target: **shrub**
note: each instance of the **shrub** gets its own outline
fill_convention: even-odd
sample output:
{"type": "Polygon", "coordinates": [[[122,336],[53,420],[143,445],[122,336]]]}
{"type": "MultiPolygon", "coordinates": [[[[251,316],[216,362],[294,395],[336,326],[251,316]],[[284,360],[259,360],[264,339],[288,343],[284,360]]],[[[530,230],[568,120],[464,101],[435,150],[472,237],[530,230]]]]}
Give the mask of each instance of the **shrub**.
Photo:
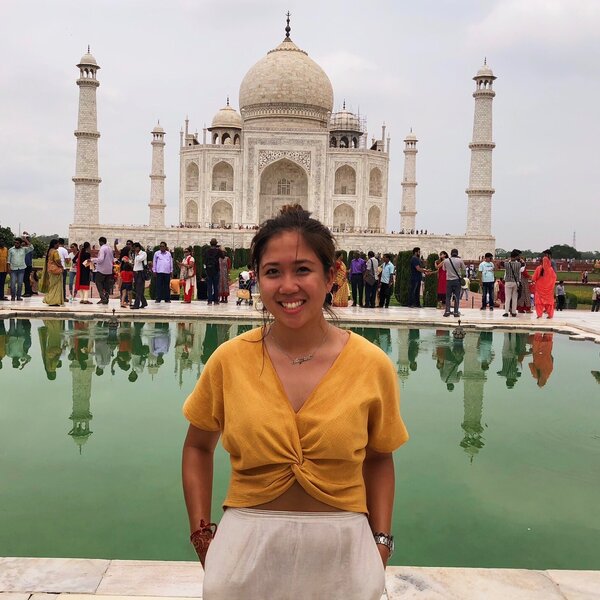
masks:
{"type": "Polygon", "coordinates": [[[410,280],[410,260],[412,256],[412,251],[402,251],[398,253],[396,261],[396,274],[394,288],[394,296],[401,306],[405,306],[408,304],[408,300],[410,280]]]}
{"type": "MultiPolygon", "coordinates": [[[[437,297],[438,273],[425,277],[424,291],[423,296],[423,306],[428,307],[437,307],[437,297]]],[[[432,253],[428,255],[426,263],[428,270],[435,271],[435,262],[439,259],[439,255],[436,253],[432,253]]]]}
{"type": "Polygon", "coordinates": [[[477,280],[470,280],[469,290],[474,293],[479,293],[480,289],[480,282],[477,280]]]}
{"type": "Polygon", "coordinates": [[[577,309],[578,303],[578,299],[576,294],[567,292],[566,295],[566,308],[569,309],[577,309]]]}
{"type": "Polygon", "coordinates": [[[178,263],[182,261],[184,256],[183,248],[179,247],[175,247],[173,251],[173,277],[177,279],[180,273],[180,267],[178,263]]]}

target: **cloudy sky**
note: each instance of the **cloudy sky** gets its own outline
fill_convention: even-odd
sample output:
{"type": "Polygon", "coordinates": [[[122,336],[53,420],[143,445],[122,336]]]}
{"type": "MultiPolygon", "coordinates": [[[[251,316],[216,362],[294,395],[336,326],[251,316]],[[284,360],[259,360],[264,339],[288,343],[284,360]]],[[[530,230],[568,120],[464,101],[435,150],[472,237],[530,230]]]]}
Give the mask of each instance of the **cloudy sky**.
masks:
{"type": "Polygon", "coordinates": [[[292,12],[292,39],[323,67],[332,81],[337,109],[345,98],[348,107],[367,116],[369,138],[380,131],[385,120],[391,141],[388,229],[399,229],[403,137],[411,126],[419,138],[417,164],[417,226],[438,233],[464,233],[473,111],[473,77],[485,57],[495,74],[494,129],[493,230],[499,247],[541,248],[556,243],[571,243],[576,230],[578,249],[600,249],[598,228],[600,136],[600,0],[422,0],[418,2],[371,0],[52,0],[1,0],[0,75],[1,154],[0,167],[0,224],[35,232],[65,234],[72,219],[78,89],[76,64],[89,43],[100,66],[98,103],[101,222],[113,223],[147,223],[150,186],[151,130],[158,118],[166,131],[166,221],[170,224],[178,222],[178,134],[187,113],[192,130],[202,130],[229,95],[236,109],[240,81],[250,67],[283,39],[286,9],[292,12]]]}

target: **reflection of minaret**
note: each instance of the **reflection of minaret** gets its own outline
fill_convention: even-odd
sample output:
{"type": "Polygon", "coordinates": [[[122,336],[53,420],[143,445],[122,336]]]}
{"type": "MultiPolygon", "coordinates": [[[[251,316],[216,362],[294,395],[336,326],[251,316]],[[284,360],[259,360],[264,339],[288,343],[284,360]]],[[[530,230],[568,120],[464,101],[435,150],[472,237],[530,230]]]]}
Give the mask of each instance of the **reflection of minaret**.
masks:
{"type": "Polygon", "coordinates": [[[486,376],[481,366],[477,341],[479,336],[474,333],[467,333],[463,341],[465,351],[463,372],[464,400],[464,417],[462,425],[464,436],[460,444],[473,461],[474,457],[485,444],[482,436],[483,428],[481,423],[483,408],[483,398],[486,376]]]}
{"type": "Polygon", "coordinates": [[[166,177],[164,173],[164,137],[165,133],[159,123],[152,131],[152,162],[150,178],[151,180],[151,189],[149,206],[150,210],[150,214],[149,223],[150,227],[164,227],[164,213],[165,209],[164,190],[164,181],[166,177]]]}
{"type": "Polygon", "coordinates": [[[81,365],[77,360],[72,362],[70,368],[72,376],[72,398],[73,406],[70,418],[73,422],[73,427],[68,433],[79,447],[80,454],[82,447],[87,441],[92,432],[89,427],[89,422],[93,419],[90,409],[92,378],[94,370],[93,360],[91,356],[85,361],[86,368],[82,370],[81,365]]]}
{"type": "Polygon", "coordinates": [[[398,374],[401,382],[403,383],[407,380],[410,373],[409,367],[410,363],[409,356],[409,330],[404,328],[399,328],[397,333],[398,337],[397,346],[398,344],[398,358],[397,362],[398,366],[398,374]]]}
{"type": "Polygon", "coordinates": [[[416,147],[417,141],[417,137],[413,134],[412,129],[405,139],[405,147],[404,152],[405,156],[404,171],[403,178],[401,183],[402,187],[401,216],[401,228],[405,231],[409,231],[415,228],[416,206],[416,155],[418,151],[416,147]]]}
{"type": "Polygon", "coordinates": [[[492,139],[492,105],[495,94],[492,88],[493,82],[496,78],[491,70],[484,60],[484,64],[479,70],[474,78],[477,87],[473,95],[475,99],[473,135],[473,140],[469,145],[471,152],[471,160],[469,180],[469,186],[466,192],[468,196],[468,207],[466,231],[467,235],[491,236],[491,218],[492,196],[494,192],[492,185],[492,153],[495,145],[492,139]]]}
{"type": "Polygon", "coordinates": [[[77,84],[79,88],[79,108],[77,130],[73,133],[77,139],[76,162],[76,173],[72,179],[75,185],[74,212],[74,225],[91,225],[99,223],[99,185],[101,180],[98,174],[98,141],[100,134],[97,129],[96,91],[100,84],[96,77],[97,70],[100,69],[95,59],[89,52],[89,45],[88,51],[81,59],[77,66],[80,70],[80,74],[77,84]]]}

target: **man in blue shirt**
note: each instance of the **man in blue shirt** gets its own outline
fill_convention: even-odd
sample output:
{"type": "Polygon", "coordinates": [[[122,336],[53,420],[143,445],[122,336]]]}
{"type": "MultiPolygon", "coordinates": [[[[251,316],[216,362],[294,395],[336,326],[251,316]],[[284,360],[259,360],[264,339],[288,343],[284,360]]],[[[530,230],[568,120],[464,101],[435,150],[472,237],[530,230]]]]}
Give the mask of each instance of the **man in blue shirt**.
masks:
{"type": "Polygon", "coordinates": [[[486,310],[486,307],[489,306],[489,310],[494,311],[494,293],[495,271],[495,266],[493,262],[493,255],[489,252],[485,254],[485,260],[480,263],[478,270],[480,274],[482,285],[482,303],[481,310],[486,310]]]}
{"type": "Polygon", "coordinates": [[[394,266],[391,262],[391,258],[390,254],[384,254],[383,259],[379,297],[379,308],[389,308],[390,297],[393,289],[394,275],[395,270],[394,266]]]}
{"type": "Polygon", "coordinates": [[[420,253],[420,248],[416,246],[413,250],[413,255],[410,261],[410,279],[408,301],[408,306],[412,308],[421,308],[420,301],[421,286],[423,275],[427,273],[426,269],[423,268],[420,253]]]}
{"type": "Polygon", "coordinates": [[[19,237],[14,239],[14,246],[9,249],[8,254],[8,270],[10,273],[11,301],[22,301],[22,289],[26,265],[25,256],[32,252],[33,248],[27,238],[23,239],[19,237]]]}

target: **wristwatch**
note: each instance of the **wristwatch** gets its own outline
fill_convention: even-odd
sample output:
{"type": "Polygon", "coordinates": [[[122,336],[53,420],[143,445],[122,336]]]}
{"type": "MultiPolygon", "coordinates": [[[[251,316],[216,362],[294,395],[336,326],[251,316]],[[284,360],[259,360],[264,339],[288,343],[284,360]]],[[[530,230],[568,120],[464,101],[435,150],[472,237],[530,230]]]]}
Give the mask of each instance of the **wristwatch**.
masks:
{"type": "Polygon", "coordinates": [[[391,557],[394,551],[395,547],[394,540],[394,536],[380,532],[374,533],[375,544],[383,545],[387,547],[389,551],[389,557],[391,557]]]}

